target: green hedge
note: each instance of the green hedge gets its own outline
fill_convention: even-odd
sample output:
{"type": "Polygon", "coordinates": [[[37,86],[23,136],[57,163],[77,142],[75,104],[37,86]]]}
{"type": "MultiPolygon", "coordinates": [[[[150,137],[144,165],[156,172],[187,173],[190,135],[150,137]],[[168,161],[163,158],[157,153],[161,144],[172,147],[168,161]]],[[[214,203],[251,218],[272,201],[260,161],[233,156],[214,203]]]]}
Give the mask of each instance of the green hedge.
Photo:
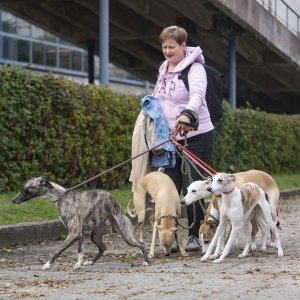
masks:
{"type": "MultiPolygon", "coordinates": [[[[45,76],[38,76],[17,67],[0,66],[0,191],[16,191],[25,180],[33,176],[45,175],[64,186],[70,187],[128,159],[131,152],[131,137],[135,121],[139,111],[139,97],[120,94],[106,87],[93,85],[84,86],[49,75],[45,76]]],[[[300,116],[282,116],[269,114],[248,109],[240,110],[232,110],[225,103],[223,120],[216,125],[216,143],[213,166],[216,170],[229,171],[238,171],[254,168],[265,170],[272,173],[282,171],[298,171],[300,167],[300,149],[300,116]]],[[[131,164],[129,163],[100,177],[96,182],[96,186],[111,188],[120,186],[128,181],[131,164]]],[[[95,186],[94,182],[88,186],[95,186]]]]}
{"type": "Polygon", "coordinates": [[[282,115],[272,114],[247,108],[243,109],[231,109],[227,103],[224,103],[224,117],[216,126],[216,139],[213,164],[218,171],[230,172],[234,172],[252,169],[257,169],[266,171],[270,173],[287,172],[299,172],[300,168],[300,115],[282,115]]]}
{"type": "MultiPolygon", "coordinates": [[[[139,99],[135,96],[128,96],[117,93],[106,87],[93,85],[85,86],[51,76],[36,76],[25,70],[15,67],[2,67],[0,69],[0,173],[0,191],[17,190],[23,181],[33,176],[45,175],[64,186],[69,187],[89,178],[129,158],[131,153],[131,134],[134,126],[134,122],[139,110],[139,99]]],[[[127,181],[131,165],[129,164],[110,172],[97,180],[97,185],[104,188],[119,186],[127,181]]]]}

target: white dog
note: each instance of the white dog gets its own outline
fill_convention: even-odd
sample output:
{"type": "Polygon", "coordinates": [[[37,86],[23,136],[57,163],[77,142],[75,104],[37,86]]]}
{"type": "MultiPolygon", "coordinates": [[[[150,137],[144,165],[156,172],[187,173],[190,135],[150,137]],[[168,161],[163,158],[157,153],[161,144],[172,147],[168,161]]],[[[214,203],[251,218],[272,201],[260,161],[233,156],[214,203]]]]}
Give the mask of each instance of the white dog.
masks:
{"type": "Polygon", "coordinates": [[[278,256],[283,256],[283,252],[280,241],[279,234],[275,225],[272,219],[271,210],[270,206],[265,197],[264,191],[255,183],[247,183],[243,185],[239,189],[234,186],[235,177],[233,174],[217,173],[212,179],[208,189],[211,193],[219,195],[221,193],[222,198],[220,208],[220,223],[212,241],[207,250],[206,254],[201,259],[202,262],[210,258],[216,258],[217,253],[211,256],[212,251],[216,244],[219,238],[223,233],[226,228],[227,222],[229,220],[232,227],[230,235],[221,256],[213,261],[215,263],[221,263],[228,254],[240,228],[243,224],[245,243],[245,247],[243,253],[238,256],[240,257],[244,257],[248,255],[251,243],[250,228],[250,222],[256,212],[256,220],[260,225],[261,228],[266,227],[266,223],[273,233],[278,246],[278,256]]]}
{"type": "MultiPolygon", "coordinates": [[[[235,177],[234,186],[239,187],[246,182],[255,182],[267,194],[268,200],[271,207],[272,217],[275,223],[277,216],[277,209],[280,193],[277,185],[275,181],[268,173],[258,170],[250,170],[244,172],[234,173],[235,177]]],[[[202,248],[202,253],[205,253],[214,235],[218,225],[220,217],[219,216],[219,207],[220,197],[213,196],[213,198],[207,210],[205,218],[200,227],[199,234],[199,238],[202,248]]],[[[211,182],[211,179],[201,181],[193,181],[188,188],[187,195],[181,200],[181,204],[185,205],[189,205],[199,199],[207,197],[210,193],[207,188],[211,182]]],[[[253,242],[251,248],[254,251],[256,247],[255,242],[255,237],[257,232],[257,228],[255,225],[252,229],[252,236],[253,242]]],[[[275,246],[273,234],[271,236],[271,241],[270,246],[273,247],[275,246]]],[[[260,250],[264,251],[266,250],[265,239],[260,250]]],[[[224,242],[220,241],[221,244],[218,244],[218,248],[222,249],[224,242]]],[[[276,223],[279,223],[278,218],[276,223]]]]}

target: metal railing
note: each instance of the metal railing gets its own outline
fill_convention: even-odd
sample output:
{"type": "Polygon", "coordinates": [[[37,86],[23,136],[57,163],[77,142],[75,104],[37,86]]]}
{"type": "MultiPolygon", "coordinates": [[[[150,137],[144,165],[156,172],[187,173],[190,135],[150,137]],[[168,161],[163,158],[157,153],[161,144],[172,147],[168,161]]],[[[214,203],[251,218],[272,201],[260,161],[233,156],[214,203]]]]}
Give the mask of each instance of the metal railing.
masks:
{"type": "Polygon", "coordinates": [[[255,0],[259,3],[283,24],[294,34],[299,38],[300,38],[300,15],[285,2],[287,1],[281,0],[255,0]]]}

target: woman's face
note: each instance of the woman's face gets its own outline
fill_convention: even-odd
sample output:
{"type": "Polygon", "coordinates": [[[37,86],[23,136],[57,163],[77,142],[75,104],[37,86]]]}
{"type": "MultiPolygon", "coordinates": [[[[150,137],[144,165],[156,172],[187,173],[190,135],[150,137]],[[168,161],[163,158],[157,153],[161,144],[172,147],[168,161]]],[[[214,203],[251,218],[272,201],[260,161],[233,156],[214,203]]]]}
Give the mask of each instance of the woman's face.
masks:
{"type": "Polygon", "coordinates": [[[176,40],[172,39],[168,39],[163,42],[162,43],[162,51],[165,58],[168,62],[170,64],[176,65],[184,58],[185,54],[186,43],[185,42],[181,44],[181,45],[176,42],[176,40]]]}

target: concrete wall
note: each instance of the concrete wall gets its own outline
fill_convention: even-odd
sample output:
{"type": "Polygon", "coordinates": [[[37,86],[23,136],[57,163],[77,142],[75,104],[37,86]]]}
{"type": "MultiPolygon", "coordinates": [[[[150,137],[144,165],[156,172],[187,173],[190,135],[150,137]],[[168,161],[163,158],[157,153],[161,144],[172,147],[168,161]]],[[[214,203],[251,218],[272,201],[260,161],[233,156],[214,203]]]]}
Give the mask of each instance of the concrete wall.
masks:
{"type": "Polygon", "coordinates": [[[214,3],[226,14],[230,16],[243,27],[247,27],[248,31],[254,31],[262,40],[273,48],[279,55],[292,62],[300,66],[300,40],[256,1],[225,0],[214,0],[214,3]]]}

